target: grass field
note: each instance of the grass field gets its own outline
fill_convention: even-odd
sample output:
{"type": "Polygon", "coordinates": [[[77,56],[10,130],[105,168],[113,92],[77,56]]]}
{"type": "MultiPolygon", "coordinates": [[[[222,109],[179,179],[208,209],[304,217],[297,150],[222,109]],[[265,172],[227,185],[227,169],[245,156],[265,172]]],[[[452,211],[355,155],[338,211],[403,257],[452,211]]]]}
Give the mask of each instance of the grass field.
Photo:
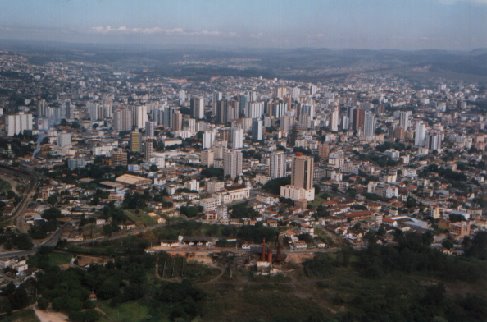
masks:
{"type": "Polygon", "coordinates": [[[53,265],[57,266],[70,263],[72,256],[71,254],[54,252],[52,252],[48,254],[49,262],[53,265]]]}
{"type": "Polygon", "coordinates": [[[125,210],[125,213],[131,221],[132,221],[138,226],[142,225],[145,226],[152,226],[156,224],[157,224],[157,222],[154,218],[150,217],[147,213],[143,212],[139,212],[139,214],[136,213],[130,210],[125,210]]]}
{"type": "Polygon", "coordinates": [[[110,306],[108,303],[98,303],[98,307],[101,314],[100,322],[127,322],[142,321],[151,320],[152,317],[149,313],[149,308],[141,303],[132,301],[124,303],[115,307],[110,306]]]}

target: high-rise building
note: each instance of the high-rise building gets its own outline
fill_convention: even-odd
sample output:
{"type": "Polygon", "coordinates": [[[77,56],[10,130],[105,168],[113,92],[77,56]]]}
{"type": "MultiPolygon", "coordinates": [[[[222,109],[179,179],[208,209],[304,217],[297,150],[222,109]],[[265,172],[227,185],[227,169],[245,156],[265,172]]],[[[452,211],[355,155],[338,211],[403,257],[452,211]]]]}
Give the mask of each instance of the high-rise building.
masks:
{"type": "Polygon", "coordinates": [[[275,151],[271,153],[270,160],[270,165],[269,172],[270,176],[272,179],[284,177],[286,176],[286,160],[285,153],[282,151],[275,151]]]}
{"type": "Polygon", "coordinates": [[[364,135],[366,139],[371,139],[375,137],[376,120],[375,116],[372,112],[368,111],[365,114],[364,131],[364,135]]]}
{"type": "Polygon", "coordinates": [[[350,123],[349,118],[347,115],[343,115],[342,118],[342,130],[347,131],[349,130],[350,123]]]}
{"type": "Polygon", "coordinates": [[[124,150],[120,149],[114,149],[111,153],[111,157],[112,165],[115,166],[126,166],[127,164],[127,154],[124,150]]]}
{"type": "Polygon", "coordinates": [[[399,121],[399,125],[402,129],[406,130],[410,127],[410,123],[411,111],[401,111],[400,114],[399,121]]]}
{"type": "Polygon", "coordinates": [[[243,160],[243,156],[241,151],[239,150],[229,150],[224,153],[224,161],[223,159],[224,167],[224,175],[229,177],[233,179],[237,177],[238,176],[242,175],[243,160]]]}
{"type": "Polygon", "coordinates": [[[231,128],[231,148],[236,150],[238,149],[242,149],[243,147],[243,137],[244,137],[243,133],[243,129],[238,127],[239,128],[231,128]]]}
{"type": "Polygon", "coordinates": [[[184,120],[184,124],[183,129],[192,133],[196,132],[196,120],[193,118],[187,118],[184,120]]]}
{"type": "Polygon", "coordinates": [[[128,131],[132,130],[133,125],[132,118],[132,114],[130,110],[126,108],[119,108],[114,111],[113,115],[112,128],[116,131],[128,131]]]}
{"type": "Polygon", "coordinates": [[[207,130],[203,132],[203,149],[208,150],[206,149],[211,149],[215,140],[215,131],[213,130],[207,130]]]}
{"type": "Polygon", "coordinates": [[[227,109],[228,101],[225,99],[220,100],[216,101],[215,113],[216,113],[215,117],[215,121],[218,123],[223,124],[226,122],[227,118],[227,109]]]}
{"type": "Polygon", "coordinates": [[[418,121],[416,124],[415,137],[415,146],[424,146],[425,137],[426,133],[426,129],[425,125],[422,121],[418,121]]]}
{"type": "Polygon", "coordinates": [[[293,159],[291,181],[291,185],[297,188],[302,188],[306,190],[309,190],[313,188],[314,159],[313,161],[313,157],[301,154],[297,154],[293,159]]]}
{"type": "Polygon", "coordinates": [[[148,112],[147,107],[146,105],[142,105],[140,106],[134,106],[133,109],[133,120],[134,126],[138,129],[143,129],[145,125],[145,124],[148,120],[148,112]]]}
{"type": "Polygon", "coordinates": [[[247,105],[248,107],[247,111],[245,114],[246,117],[253,118],[261,118],[264,113],[264,111],[265,105],[263,101],[252,101],[247,105]]]}
{"type": "Polygon", "coordinates": [[[281,186],[280,189],[280,196],[289,199],[296,201],[304,201],[302,200],[310,201],[314,200],[315,190],[313,186],[314,167],[313,158],[310,156],[306,156],[301,154],[297,154],[293,159],[291,181],[291,185],[281,186]]]}
{"type": "Polygon", "coordinates": [[[63,132],[59,132],[57,138],[57,145],[62,148],[72,147],[71,146],[71,133],[68,133],[64,131],[63,132]]]}
{"type": "Polygon", "coordinates": [[[426,138],[427,146],[430,151],[441,151],[442,147],[442,141],[443,137],[442,133],[432,130],[430,131],[429,131],[427,136],[426,138]]]}
{"type": "Polygon", "coordinates": [[[141,144],[140,138],[140,134],[138,130],[135,130],[130,133],[130,150],[133,152],[140,152],[140,142],[141,144]]]}
{"type": "Polygon", "coordinates": [[[71,103],[71,100],[67,100],[63,103],[65,104],[66,114],[66,118],[69,119],[73,119],[75,114],[75,105],[71,103]]]}
{"type": "Polygon", "coordinates": [[[6,116],[6,122],[7,136],[12,136],[21,134],[25,131],[32,131],[33,127],[32,113],[25,113],[21,112],[14,114],[6,116]]]}
{"type": "Polygon", "coordinates": [[[222,100],[222,96],[223,97],[221,92],[217,92],[213,94],[212,103],[212,115],[216,117],[217,113],[217,106],[218,102],[222,100]]]}
{"type": "Polygon", "coordinates": [[[145,142],[145,160],[146,162],[150,162],[150,161],[153,156],[153,148],[154,150],[153,140],[151,139],[147,139],[145,142]]]}
{"type": "Polygon", "coordinates": [[[209,167],[213,167],[214,165],[215,153],[212,151],[214,150],[205,150],[201,152],[201,163],[206,166],[209,167]]]}
{"type": "Polygon", "coordinates": [[[364,130],[365,116],[365,110],[361,108],[354,108],[353,110],[352,108],[353,122],[353,127],[354,131],[359,132],[363,131],[364,130]]]}
{"type": "Polygon", "coordinates": [[[225,123],[230,123],[233,121],[238,119],[239,117],[239,102],[235,100],[232,99],[227,102],[227,110],[225,114],[226,118],[225,119],[225,123]]]}
{"type": "Polygon", "coordinates": [[[253,119],[252,126],[252,139],[255,141],[261,141],[263,138],[263,127],[262,120],[257,118],[255,119],[253,119]]]}
{"type": "Polygon", "coordinates": [[[318,151],[320,158],[324,159],[328,159],[330,152],[330,148],[329,144],[325,143],[321,143],[318,148],[318,151]]]}
{"type": "Polygon", "coordinates": [[[292,116],[282,116],[280,119],[280,129],[285,132],[288,132],[292,129],[294,124],[294,120],[292,116]]]}
{"type": "Polygon", "coordinates": [[[200,119],[204,118],[204,101],[203,97],[192,97],[190,101],[190,108],[192,117],[196,119],[200,119]]]}
{"type": "Polygon", "coordinates": [[[239,98],[239,116],[244,116],[246,112],[248,107],[249,97],[248,95],[240,95],[239,98]]]}
{"type": "Polygon", "coordinates": [[[155,137],[154,136],[155,124],[157,123],[150,121],[149,121],[145,123],[145,133],[146,137],[151,138],[155,137]]]}
{"type": "Polygon", "coordinates": [[[90,102],[86,104],[86,108],[87,108],[90,119],[92,122],[97,121],[103,120],[103,110],[99,104],[91,102],[90,102]]]}
{"type": "Polygon", "coordinates": [[[173,114],[172,130],[175,131],[180,131],[182,130],[183,120],[183,114],[179,113],[181,112],[177,110],[175,110],[173,114]]]}
{"type": "Polygon", "coordinates": [[[339,119],[340,121],[339,114],[339,108],[337,104],[333,104],[330,122],[330,130],[334,132],[337,132],[339,128],[339,119]]]}

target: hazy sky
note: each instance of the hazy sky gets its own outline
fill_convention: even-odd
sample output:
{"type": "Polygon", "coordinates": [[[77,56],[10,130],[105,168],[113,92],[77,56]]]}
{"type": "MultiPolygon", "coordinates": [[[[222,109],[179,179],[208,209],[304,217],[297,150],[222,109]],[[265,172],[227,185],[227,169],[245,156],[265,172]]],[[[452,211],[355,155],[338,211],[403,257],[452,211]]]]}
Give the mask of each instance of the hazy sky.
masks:
{"type": "Polygon", "coordinates": [[[260,47],[283,48],[306,47],[347,48],[393,48],[406,49],[429,48],[465,49],[487,47],[487,0],[264,0],[75,0],[0,0],[0,39],[25,39],[90,43],[141,44],[168,46],[181,44],[226,47],[260,47]]]}

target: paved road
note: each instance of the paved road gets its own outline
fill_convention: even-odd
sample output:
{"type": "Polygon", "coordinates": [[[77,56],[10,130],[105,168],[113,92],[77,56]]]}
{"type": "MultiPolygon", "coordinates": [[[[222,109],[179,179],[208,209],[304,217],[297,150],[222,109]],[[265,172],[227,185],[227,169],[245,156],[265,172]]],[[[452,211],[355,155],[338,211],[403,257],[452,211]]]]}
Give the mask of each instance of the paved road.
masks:
{"type": "Polygon", "coordinates": [[[30,182],[28,190],[25,191],[21,201],[15,208],[12,216],[6,220],[9,222],[15,222],[16,228],[21,232],[26,233],[28,230],[28,226],[25,224],[24,213],[26,209],[32,200],[35,194],[38,187],[38,181],[39,175],[32,170],[26,169],[17,169],[0,165],[0,173],[4,173],[10,175],[10,176],[23,177],[26,181],[30,182]]]}

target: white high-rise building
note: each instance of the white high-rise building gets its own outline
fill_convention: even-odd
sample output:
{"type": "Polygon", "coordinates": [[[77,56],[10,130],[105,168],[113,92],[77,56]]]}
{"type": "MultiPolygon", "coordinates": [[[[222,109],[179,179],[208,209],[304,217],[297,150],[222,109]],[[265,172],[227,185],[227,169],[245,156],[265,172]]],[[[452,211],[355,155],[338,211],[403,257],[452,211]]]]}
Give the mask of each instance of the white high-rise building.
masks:
{"type": "Polygon", "coordinates": [[[365,113],[364,130],[364,135],[366,139],[370,139],[374,137],[375,136],[376,120],[375,115],[371,112],[369,111],[365,113]]]}
{"type": "Polygon", "coordinates": [[[203,132],[203,149],[211,149],[215,140],[215,131],[211,130],[208,130],[203,132]]]}
{"type": "Polygon", "coordinates": [[[261,118],[264,113],[264,109],[265,105],[264,102],[258,101],[253,101],[248,104],[248,108],[247,112],[245,116],[251,118],[261,118]]]}
{"type": "Polygon", "coordinates": [[[416,123],[415,138],[415,146],[422,146],[424,145],[426,130],[425,124],[421,121],[420,121],[416,123]]]}
{"type": "Polygon", "coordinates": [[[410,127],[410,123],[411,111],[401,111],[400,114],[400,120],[399,124],[402,129],[406,130],[410,127]]]}
{"type": "Polygon", "coordinates": [[[133,107],[133,120],[134,126],[138,129],[143,129],[145,125],[145,124],[148,120],[147,107],[146,105],[140,105],[142,106],[137,106],[133,107]]]}
{"type": "Polygon", "coordinates": [[[155,122],[153,122],[149,121],[145,123],[145,133],[146,137],[151,138],[155,137],[154,136],[155,122]]]}
{"type": "Polygon", "coordinates": [[[339,109],[338,105],[334,104],[332,110],[332,112],[330,122],[330,127],[331,131],[336,132],[338,131],[339,127],[339,119],[340,121],[339,114],[339,109]]]}
{"type": "Polygon", "coordinates": [[[442,147],[442,142],[443,136],[440,132],[432,130],[433,131],[429,131],[426,140],[427,146],[430,151],[441,151],[442,147]]]}
{"type": "Polygon", "coordinates": [[[238,176],[242,175],[243,157],[242,152],[238,150],[229,150],[224,153],[224,158],[223,162],[224,166],[224,175],[229,177],[233,179],[237,177],[238,176]]]}
{"type": "Polygon", "coordinates": [[[263,138],[263,129],[262,120],[258,118],[254,119],[253,118],[252,127],[252,139],[255,141],[261,141],[263,138]]]}
{"type": "Polygon", "coordinates": [[[204,118],[204,102],[203,97],[192,97],[190,101],[190,105],[191,113],[192,117],[196,119],[200,119],[204,118]]]}
{"type": "Polygon", "coordinates": [[[286,175],[286,160],[285,153],[282,151],[273,151],[270,157],[270,177],[273,179],[283,177],[287,176],[286,175]]]}
{"type": "Polygon", "coordinates": [[[238,149],[242,149],[243,147],[243,137],[244,137],[242,128],[232,128],[231,131],[231,148],[236,150],[238,149]]]}
{"type": "Polygon", "coordinates": [[[6,116],[6,122],[7,136],[12,136],[21,134],[25,131],[30,131],[33,127],[32,113],[25,113],[21,112],[14,114],[6,116]]]}
{"type": "Polygon", "coordinates": [[[102,107],[98,104],[96,103],[90,102],[86,104],[86,105],[91,122],[103,120],[103,111],[102,107]]]}
{"type": "Polygon", "coordinates": [[[119,108],[114,111],[113,116],[112,126],[113,130],[120,132],[121,131],[131,131],[133,126],[133,123],[132,118],[133,114],[129,109],[125,108],[119,108]]]}

